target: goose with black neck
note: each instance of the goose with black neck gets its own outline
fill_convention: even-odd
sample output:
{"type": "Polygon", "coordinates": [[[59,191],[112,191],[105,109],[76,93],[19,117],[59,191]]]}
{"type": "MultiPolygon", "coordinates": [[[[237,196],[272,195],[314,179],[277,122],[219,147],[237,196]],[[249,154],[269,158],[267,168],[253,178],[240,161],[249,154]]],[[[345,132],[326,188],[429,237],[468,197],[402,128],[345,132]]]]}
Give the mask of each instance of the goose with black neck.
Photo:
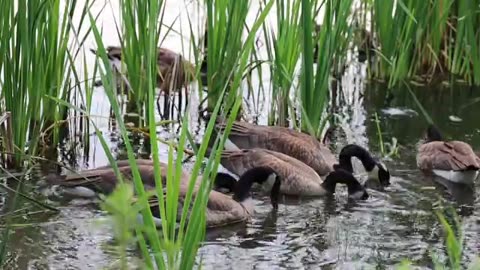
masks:
{"type": "MultiPolygon", "coordinates": [[[[355,157],[359,158],[368,173],[370,179],[376,181],[382,186],[388,186],[390,183],[390,174],[386,166],[375,158],[364,148],[360,146],[351,144],[344,147],[340,154],[339,162],[328,147],[311,135],[293,130],[285,127],[256,125],[244,122],[236,121],[233,125],[227,141],[225,144],[225,150],[237,150],[244,149],[261,148],[282,153],[301,161],[313,169],[319,176],[324,177],[334,170],[334,165],[336,164],[345,170],[353,173],[353,168],[351,165],[351,158],[355,157]]],[[[216,130],[221,133],[225,129],[226,125],[225,121],[219,119],[216,124],[216,130]]]]}
{"type": "MultiPolygon", "coordinates": [[[[341,168],[337,168],[329,173],[327,176],[321,177],[310,167],[304,163],[290,156],[277,152],[259,148],[253,148],[234,151],[223,151],[221,158],[221,163],[223,167],[233,174],[238,176],[257,166],[272,168],[281,178],[280,193],[285,195],[300,196],[321,196],[334,193],[337,184],[345,184],[348,188],[349,197],[355,199],[364,199],[368,198],[368,194],[365,189],[351,173],[341,168]]],[[[223,182],[229,182],[229,186],[234,186],[234,191],[239,187],[231,183],[234,181],[227,181],[228,176],[226,173],[223,182]]]]}
{"type": "MultiPolygon", "coordinates": [[[[251,195],[252,184],[256,183],[263,187],[264,191],[269,194],[271,204],[274,209],[278,209],[279,194],[280,192],[281,178],[272,168],[264,166],[251,168],[242,175],[236,184],[233,196],[231,196],[212,190],[209,195],[206,211],[206,223],[208,228],[224,226],[248,221],[254,213],[254,204],[251,195]]],[[[150,205],[153,214],[156,218],[155,221],[157,225],[161,225],[158,203],[158,200],[152,198],[150,205]]],[[[182,209],[187,190],[187,186],[182,186],[180,190],[179,203],[179,209],[182,209]]],[[[180,219],[180,212],[176,219],[180,219]]],[[[194,190],[195,197],[197,190],[194,190]]]]}

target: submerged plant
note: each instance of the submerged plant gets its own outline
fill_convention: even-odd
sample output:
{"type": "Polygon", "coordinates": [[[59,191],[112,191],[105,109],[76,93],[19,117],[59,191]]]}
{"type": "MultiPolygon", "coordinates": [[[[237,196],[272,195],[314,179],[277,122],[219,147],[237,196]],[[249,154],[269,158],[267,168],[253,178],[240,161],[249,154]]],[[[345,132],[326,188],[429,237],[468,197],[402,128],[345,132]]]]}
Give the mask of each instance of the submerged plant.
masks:
{"type": "Polygon", "coordinates": [[[384,140],[382,131],[380,125],[380,120],[378,119],[378,115],[379,114],[375,113],[375,119],[377,134],[379,142],[380,151],[384,157],[388,158],[389,157],[398,155],[398,150],[397,139],[394,137],[391,142],[385,142],[384,140]]]}

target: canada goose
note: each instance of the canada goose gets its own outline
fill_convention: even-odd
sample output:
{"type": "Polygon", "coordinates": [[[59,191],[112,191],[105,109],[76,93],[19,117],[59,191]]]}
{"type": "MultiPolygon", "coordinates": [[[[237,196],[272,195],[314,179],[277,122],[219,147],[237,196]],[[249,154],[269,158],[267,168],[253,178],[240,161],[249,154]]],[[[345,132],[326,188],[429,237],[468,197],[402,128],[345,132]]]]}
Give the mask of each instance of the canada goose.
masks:
{"type": "MultiPolygon", "coordinates": [[[[114,190],[118,181],[113,169],[109,164],[98,168],[83,171],[73,174],[61,175],[53,174],[47,175],[46,179],[48,184],[62,187],[62,193],[68,196],[81,197],[87,197],[85,198],[96,197],[99,193],[104,194],[109,194],[114,190]]],[[[141,159],[136,160],[140,175],[146,190],[153,189],[155,186],[153,160],[141,159]]],[[[117,165],[121,174],[122,174],[127,181],[133,178],[130,165],[128,160],[117,161],[117,165]]],[[[161,172],[166,175],[169,167],[165,164],[160,162],[161,172]]],[[[182,172],[182,182],[189,182],[189,177],[186,172],[182,172]]]]}
{"type": "MultiPolygon", "coordinates": [[[[233,197],[221,193],[213,190],[209,193],[209,199],[207,207],[207,227],[214,227],[245,221],[253,214],[253,205],[250,199],[250,190],[253,183],[257,183],[263,186],[264,190],[270,193],[271,202],[274,208],[278,208],[278,200],[280,184],[280,179],[271,168],[265,167],[255,167],[246,171],[240,178],[236,185],[233,197]]],[[[47,180],[50,184],[63,186],[69,194],[81,197],[92,197],[99,193],[109,194],[114,190],[117,180],[112,168],[108,166],[104,166],[96,169],[80,172],[81,176],[51,176],[47,180]]],[[[155,186],[153,162],[149,160],[138,160],[137,162],[143,183],[146,189],[153,189],[155,186]]],[[[179,200],[182,204],[188,190],[188,185],[190,177],[187,173],[183,172],[180,184],[179,200]]],[[[118,161],[119,169],[123,175],[131,177],[131,169],[127,161],[118,161]]],[[[159,217],[158,208],[158,202],[154,197],[149,200],[155,216],[159,217]]],[[[166,164],[161,163],[162,169],[162,182],[166,184],[166,164]]],[[[194,193],[199,187],[199,181],[197,181],[194,193]]],[[[155,224],[160,225],[162,222],[157,219],[155,224]]],[[[179,207],[179,216],[183,207],[179,207]]]]}
{"type": "MultiPolygon", "coordinates": [[[[233,150],[257,148],[262,148],[282,153],[290,156],[303,162],[315,170],[319,176],[325,176],[329,173],[334,170],[334,165],[337,164],[337,160],[329,148],[310,135],[284,127],[256,125],[237,121],[233,125],[225,145],[226,150],[233,150]]],[[[390,173],[385,165],[372,157],[370,153],[364,148],[357,145],[350,144],[346,146],[341,150],[339,158],[339,166],[348,172],[353,173],[351,158],[356,157],[361,160],[370,178],[378,182],[383,186],[389,186],[390,173]]],[[[216,125],[217,130],[223,131],[226,127],[225,121],[219,120],[216,125]]]]}
{"type": "MultiPolygon", "coordinates": [[[[248,221],[254,212],[254,206],[251,197],[250,191],[254,182],[260,184],[265,192],[270,193],[270,197],[271,203],[274,209],[278,209],[278,202],[281,179],[272,168],[264,166],[265,167],[254,167],[246,171],[241,176],[236,185],[233,196],[231,196],[212,190],[209,195],[206,211],[206,224],[208,228],[223,226],[248,221]]],[[[159,209],[157,197],[153,197],[149,202],[153,215],[158,218],[154,220],[158,226],[161,224],[159,209]]],[[[180,219],[182,212],[184,200],[187,190],[186,185],[182,185],[180,189],[178,213],[176,218],[180,219]]]]}
{"type": "MultiPolygon", "coordinates": [[[[157,64],[158,68],[157,83],[157,87],[167,94],[169,94],[171,89],[175,91],[179,90],[192,81],[194,77],[193,75],[195,71],[194,65],[183,59],[182,55],[165,48],[157,48],[157,64]]],[[[110,46],[106,48],[107,56],[115,67],[117,73],[121,66],[120,62],[122,58],[122,51],[121,47],[115,46],[110,46]]],[[[96,50],[90,49],[94,54],[98,54],[96,50]]],[[[102,82],[96,82],[97,87],[102,82]]],[[[116,84],[120,86],[124,84],[116,84]]],[[[119,81],[123,83],[123,80],[119,81]]]]}
{"type": "Polygon", "coordinates": [[[368,199],[368,194],[365,189],[355,178],[351,173],[340,168],[335,169],[322,179],[313,169],[304,163],[290,156],[277,152],[259,148],[246,149],[233,151],[226,150],[222,153],[221,160],[221,165],[231,172],[236,175],[240,175],[253,168],[258,166],[272,168],[281,178],[280,192],[285,195],[302,196],[320,196],[334,193],[337,183],[347,184],[348,188],[349,197],[353,199],[368,199]]]}
{"type": "Polygon", "coordinates": [[[443,141],[441,134],[435,126],[430,125],[427,130],[425,143],[419,146],[417,156],[417,166],[425,173],[431,173],[457,183],[472,184],[476,178],[480,167],[478,158],[473,151],[470,145],[461,141],[443,141]]]}
{"type": "MultiPolygon", "coordinates": [[[[94,169],[86,170],[73,174],[62,175],[54,174],[47,175],[46,180],[51,185],[62,187],[62,193],[67,196],[89,198],[96,197],[99,193],[104,194],[109,194],[114,190],[117,182],[118,181],[111,165],[105,165],[94,169]]],[[[154,188],[155,184],[154,175],[154,164],[153,160],[145,159],[137,159],[136,162],[144,185],[147,190],[154,188]]],[[[213,189],[225,193],[229,193],[233,192],[237,181],[226,173],[218,172],[216,175],[213,189]]],[[[119,160],[116,163],[120,171],[127,181],[132,178],[130,164],[128,160],[119,160]]],[[[184,183],[189,183],[190,175],[183,170],[181,180],[184,183]]],[[[161,173],[165,175],[168,171],[168,165],[164,163],[160,162],[161,169],[161,173]]],[[[197,181],[196,184],[199,185],[201,181],[197,181]]]]}

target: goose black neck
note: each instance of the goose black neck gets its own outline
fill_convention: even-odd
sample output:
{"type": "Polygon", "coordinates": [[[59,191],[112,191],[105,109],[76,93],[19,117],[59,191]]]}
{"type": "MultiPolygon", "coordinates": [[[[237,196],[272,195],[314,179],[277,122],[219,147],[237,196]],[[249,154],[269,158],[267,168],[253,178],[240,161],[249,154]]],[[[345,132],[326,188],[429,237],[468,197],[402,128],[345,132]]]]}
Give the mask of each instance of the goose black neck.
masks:
{"type": "Polygon", "coordinates": [[[427,130],[427,142],[440,141],[444,140],[443,139],[442,136],[440,132],[434,125],[430,125],[427,130]]]}
{"type": "Polygon", "coordinates": [[[215,189],[221,189],[223,188],[228,190],[228,192],[234,192],[237,182],[237,180],[233,177],[230,175],[226,173],[218,172],[216,176],[214,185],[215,189]]]}
{"type": "Polygon", "coordinates": [[[363,191],[365,189],[364,188],[353,175],[349,172],[345,170],[341,169],[337,169],[337,170],[331,172],[326,178],[322,185],[324,189],[331,193],[335,193],[336,185],[339,184],[343,184],[347,185],[349,195],[359,191],[363,191]]]}
{"type": "Polygon", "coordinates": [[[242,174],[240,178],[236,184],[234,192],[233,199],[239,202],[242,202],[250,197],[250,192],[252,185],[256,182],[260,184],[267,180],[270,175],[275,172],[273,170],[267,167],[257,167],[249,170],[242,174]]]}
{"type": "Polygon", "coordinates": [[[342,149],[340,153],[339,158],[340,167],[348,172],[353,173],[353,168],[351,158],[356,157],[361,160],[362,163],[366,170],[370,172],[375,168],[376,162],[368,151],[364,148],[360,146],[352,144],[349,144],[342,149]]]}

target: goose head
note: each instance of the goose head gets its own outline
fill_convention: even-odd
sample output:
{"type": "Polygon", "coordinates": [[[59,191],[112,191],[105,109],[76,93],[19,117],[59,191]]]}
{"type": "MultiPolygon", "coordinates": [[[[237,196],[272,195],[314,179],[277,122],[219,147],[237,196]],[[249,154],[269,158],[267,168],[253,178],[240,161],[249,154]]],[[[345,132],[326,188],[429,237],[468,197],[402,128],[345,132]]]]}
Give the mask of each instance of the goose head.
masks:
{"type": "Polygon", "coordinates": [[[231,175],[227,173],[221,172],[217,172],[215,179],[213,190],[223,193],[229,193],[234,192],[237,182],[237,180],[231,175]]]}
{"type": "Polygon", "coordinates": [[[442,141],[443,139],[441,134],[439,130],[433,125],[429,125],[427,129],[426,134],[425,142],[442,141]]]}
{"type": "Polygon", "coordinates": [[[278,208],[278,203],[280,191],[280,185],[281,183],[280,178],[276,172],[272,168],[268,167],[255,167],[242,174],[240,178],[236,184],[234,192],[233,199],[241,203],[250,197],[250,192],[253,182],[259,184],[265,192],[270,193],[270,197],[272,206],[276,209],[278,208]]]}
{"type": "Polygon", "coordinates": [[[388,169],[385,164],[377,159],[373,158],[371,154],[364,148],[360,146],[353,144],[349,144],[342,149],[339,156],[339,164],[334,164],[334,169],[342,169],[348,172],[353,173],[353,168],[351,160],[352,157],[357,157],[362,163],[364,167],[368,174],[368,178],[379,182],[382,186],[386,186],[390,185],[390,174],[388,169]]]}
{"type": "Polygon", "coordinates": [[[369,198],[369,196],[366,190],[351,173],[341,168],[337,168],[337,169],[329,173],[326,178],[322,184],[326,191],[331,193],[335,193],[335,189],[337,184],[343,184],[347,185],[348,190],[349,198],[356,200],[365,200],[369,198]]]}

